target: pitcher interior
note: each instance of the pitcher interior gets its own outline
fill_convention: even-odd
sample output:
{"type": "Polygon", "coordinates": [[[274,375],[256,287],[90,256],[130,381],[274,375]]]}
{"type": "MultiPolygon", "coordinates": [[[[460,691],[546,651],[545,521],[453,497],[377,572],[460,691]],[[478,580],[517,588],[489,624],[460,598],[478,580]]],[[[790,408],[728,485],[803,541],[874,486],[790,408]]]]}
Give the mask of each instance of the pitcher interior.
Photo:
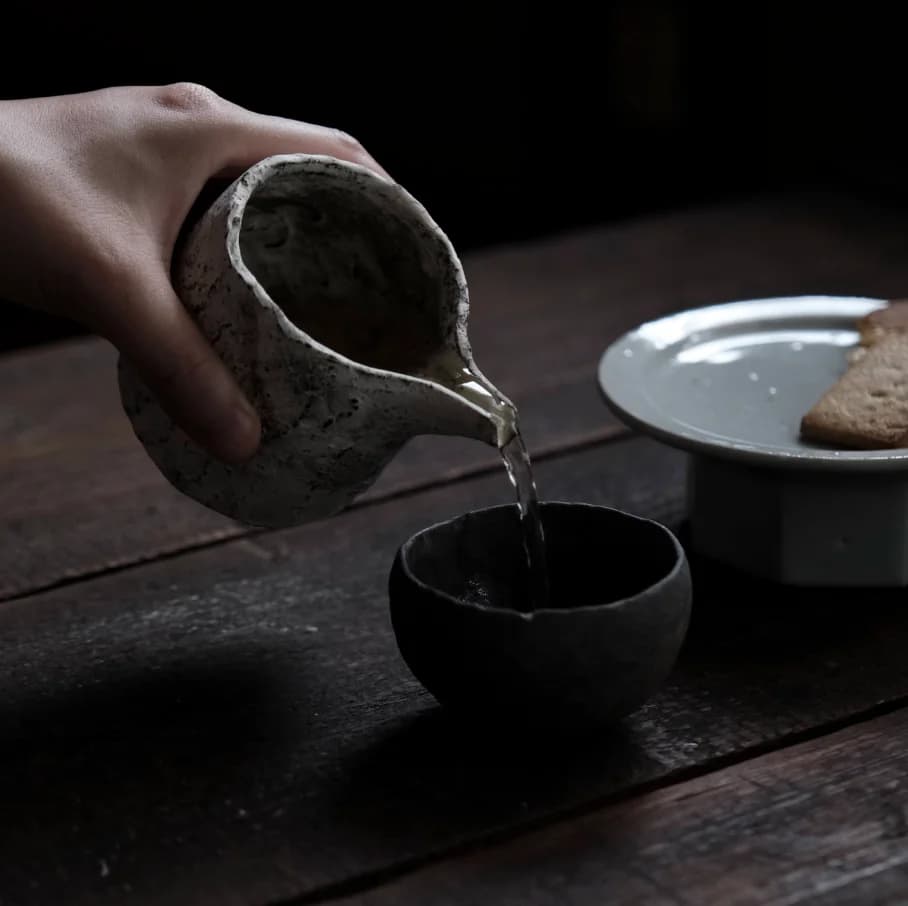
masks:
{"type": "Polygon", "coordinates": [[[392,193],[366,190],[360,182],[314,172],[287,170],[276,172],[255,190],[246,205],[240,236],[240,251],[247,267],[290,320],[312,338],[359,364],[407,374],[428,374],[445,346],[446,332],[454,318],[455,298],[449,298],[451,279],[440,242],[392,193]]]}

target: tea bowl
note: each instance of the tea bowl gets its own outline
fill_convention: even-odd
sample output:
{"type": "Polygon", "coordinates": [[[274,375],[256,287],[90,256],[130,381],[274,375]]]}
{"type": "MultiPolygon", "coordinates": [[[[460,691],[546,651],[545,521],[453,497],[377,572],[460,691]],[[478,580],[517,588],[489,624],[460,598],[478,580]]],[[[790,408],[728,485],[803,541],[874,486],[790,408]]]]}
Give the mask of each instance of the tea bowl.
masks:
{"type": "Polygon", "coordinates": [[[547,606],[531,613],[521,612],[527,597],[527,571],[517,506],[505,505],[470,512],[416,533],[399,547],[389,577],[390,614],[399,650],[411,672],[442,706],[469,720],[510,729],[549,729],[564,733],[589,732],[635,711],[658,690],[672,670],[690,623],[691,579],[685,552],[672,532],[659,523],[611,508],[580,503],[546,502],[539,506],[546,538],[550,592],[547,606]]]}

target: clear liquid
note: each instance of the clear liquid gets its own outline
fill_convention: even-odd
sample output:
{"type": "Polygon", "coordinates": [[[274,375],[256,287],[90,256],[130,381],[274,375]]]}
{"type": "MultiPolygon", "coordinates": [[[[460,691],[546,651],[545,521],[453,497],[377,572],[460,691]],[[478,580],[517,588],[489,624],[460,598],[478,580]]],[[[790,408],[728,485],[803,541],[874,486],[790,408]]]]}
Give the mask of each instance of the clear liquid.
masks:
{"type": "Polygon", "coordinates": [[[528,569],[528,610],[533,611],[547,606],[549,597],[548,576],[544,532],[539,512],[537,491],[532,472],[530,459],[520,432],[516,430],[514,436],[500,451],[512,484],[516,491],[528,569]]]}
{"type": "Polygon", "coordinates": [[[498,447],[509,478],[516,493],[528,573],[528,597],[525,610],[531,612],[547,606],[549,598],[549,585],[544,532],[540,516],[537,491],[529,455],[519,429],[517,410],[478,379],[474,373],[464,366],[463,360],[447,356],[435,360],[427,371],[428,376],[447,386],[491,413],[498,424],[498,447]]]}

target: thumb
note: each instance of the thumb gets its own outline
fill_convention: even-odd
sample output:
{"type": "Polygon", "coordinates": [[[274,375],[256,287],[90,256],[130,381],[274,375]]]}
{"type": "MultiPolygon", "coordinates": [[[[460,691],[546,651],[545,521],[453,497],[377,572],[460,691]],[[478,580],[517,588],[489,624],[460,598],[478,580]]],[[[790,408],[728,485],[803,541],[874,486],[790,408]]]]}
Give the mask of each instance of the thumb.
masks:
{"type": "Polygon", "coordinates": [[[259,445],[261,428],[258,416],[226,367],[205,338],[175,293],[166,273],[146,275],[132,287],[125,305],[118,306],[119,317],[103,331],[138,373],[173,421],[194,441],[216,458],[228,463],[239,463],[251,457],[259,445]]]}

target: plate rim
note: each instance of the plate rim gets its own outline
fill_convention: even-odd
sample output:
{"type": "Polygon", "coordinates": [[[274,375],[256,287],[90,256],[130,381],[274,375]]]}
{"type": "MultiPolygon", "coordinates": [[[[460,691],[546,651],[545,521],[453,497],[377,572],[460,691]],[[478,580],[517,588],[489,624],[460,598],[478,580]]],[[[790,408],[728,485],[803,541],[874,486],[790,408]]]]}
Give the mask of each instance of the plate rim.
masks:
{"type": "Polygon", "coordinates": [[[786,296],[769,296],[735,300],[688,308],[646,321],[625,332],[608,345],[600,357],[597,369],[597,385],[606,404],[618,418],[631,428],[673,447],[692,453],[725,460],[786,470],[810,471],[871,472],[888,472],[908,470],[908,447],[864,451],[828,448],[811,448],[809,453],[786,452],[776,449],[761,449],[748,445],[736,446],[732,443],[672,430],[652,422],[630,410],[615,397],[612,374],[607,380],[606,371],[620,352],[622,345],[629,342],[643,330],[687,317],[724,311],[745,311],[756,306],[767,306],[773,303],[822,303],[834,305],[838,303],[865,304],[868,311],[888,306],[889,299],[856,295],[805,294],[786,296]]]}

